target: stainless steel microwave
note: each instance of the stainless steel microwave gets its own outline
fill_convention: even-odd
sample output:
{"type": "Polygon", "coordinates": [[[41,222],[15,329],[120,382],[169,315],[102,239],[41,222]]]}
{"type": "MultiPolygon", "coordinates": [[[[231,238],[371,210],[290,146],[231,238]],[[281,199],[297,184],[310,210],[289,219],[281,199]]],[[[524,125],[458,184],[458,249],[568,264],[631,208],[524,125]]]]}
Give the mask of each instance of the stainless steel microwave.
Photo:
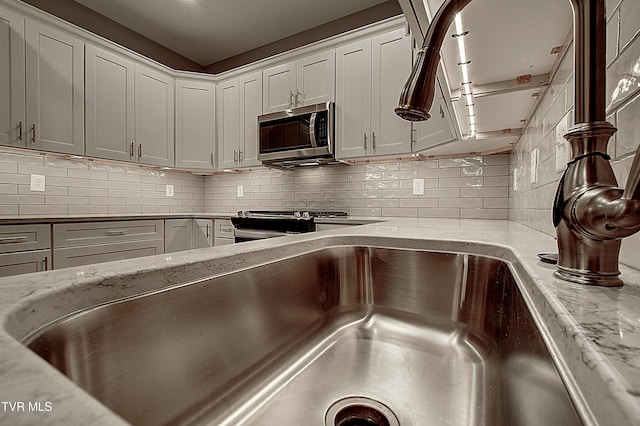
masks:
{"type": "Polygon", "coordinates": [[[315,161],[319,164],[325,164],[335,160],[335,115],[333,102],[317,104],[258,116],[259,136],[258,159],[268,165],[282,166],[286,163],[294,165],[315,161]]]}

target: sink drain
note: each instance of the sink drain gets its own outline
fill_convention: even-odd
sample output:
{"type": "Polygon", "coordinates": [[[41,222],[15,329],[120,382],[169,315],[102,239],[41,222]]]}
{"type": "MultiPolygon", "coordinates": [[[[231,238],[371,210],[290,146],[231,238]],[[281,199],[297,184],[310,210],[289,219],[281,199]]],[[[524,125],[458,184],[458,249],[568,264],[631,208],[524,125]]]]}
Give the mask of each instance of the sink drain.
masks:
{"type": "Polygon", "coordinates": [[[399,426],[399,422],[393,412],[387,406],[380,402],[366,397],[349,397],[337,401],[327,410],[325,417],[325,426],[399,426]]]}

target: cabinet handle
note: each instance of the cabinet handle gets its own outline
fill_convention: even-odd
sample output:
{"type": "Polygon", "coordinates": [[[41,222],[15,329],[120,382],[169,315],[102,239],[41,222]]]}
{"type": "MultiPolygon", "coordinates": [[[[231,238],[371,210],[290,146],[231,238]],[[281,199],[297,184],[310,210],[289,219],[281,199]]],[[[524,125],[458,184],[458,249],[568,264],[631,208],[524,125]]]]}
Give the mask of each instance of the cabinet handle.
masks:
{"type": "Polygon", "coordinates": [[[129,151],[130,157],[131,158],[135,157],[134,156],[134,142],[131,142],[129,151]]]}
{"type": "Polygon", "coordinates": [[[139,159],[142,158],[142,144],[139,144],[138,151],[138,157],[139,159]]]}
{"type": "Polygon", "coordinates": [[[18,126],[18,140],[21,141],[23,140],[23,125],[22,121],[19,121],[18,126]]]}
{"type": "Polygon", "coordinates": [[[44,258],[44,271],[45,271],[49,270],[48,263],[48,258],[46,255],[44,258]]]}
{"type": "Polygon", "coordinates": [[[26,241],[27,237],[25,236],[18,236],[16,237],[0,237],[0,244],[6,244],[17,243],[21,242],[26,241]]]}
{"type": "Polygon", "coordinates": [[[411,125],[412,129],[411,130],[411,152],[413,153],[415,150],[416,140],[417,140],[416,136],[417,132],[417,128],[413,125],[415,124],[413,122],[411,125]]]}
{"type": "Polygon", "coordinates": [[[32,135],[32,140],[31,138],[32,143],[36,143],[36,125],[35,123],[31,125],[32,135]]]}
{"type": "Polygon", "coordinates": [[[375,132],[372,132],[372,148],[375,152],[376,148],[376,139],[375,132]]]}
{"type": "Polygon", "coordinates": [[[238,162],[241,162],[243,159],[243,151],[239,149],[238,152],[238,162]]]}
{"type": "Polygon", "coordinates": [[[303,102],[302,97],[302,93],[298,90],[300,89],[296,89],[295,102],[296,100],[296,105],[297,107],[299,103],[301,106],[303,102]],[[300,97],[300,101],[299,99],[300,97]]]}
{"type": "Polygon", "coordinates": [[[234,149],[234,163],[235,165],[238,161],[238,151],[234,149]]]}
{"type": "Polygon", "coordinates": [[[212,151],[210,154],[210,159],[211,165],[214,165],[214,154],[212,151]]]}
{"type": "Polygon", "coordinates": [[[366,151],[368,149],[367,144],[367,133],[364,133],[364,150],[366,151]]]}
{"type": "MultiPolygon", "coordinates": [[[[294,102],[294,95],[293,91],[290,91],[290,99],[289,103],[290,107],[293,107],[295,105],[294,102]]],[[[297,103],[297,100],[296,101],[297,103]]]]}
{"type": "Polygon", "coordinates": [[[208,239],[210,236],[209,226],[211,225],[207,224],[206,225],[206,238],[208,239]]]}
{"type": "Polygon", "coordinates": [[[107,236],[112,236],[125,235],[127,231],[123,230],[109,230],[106,232],[107,236]]]}

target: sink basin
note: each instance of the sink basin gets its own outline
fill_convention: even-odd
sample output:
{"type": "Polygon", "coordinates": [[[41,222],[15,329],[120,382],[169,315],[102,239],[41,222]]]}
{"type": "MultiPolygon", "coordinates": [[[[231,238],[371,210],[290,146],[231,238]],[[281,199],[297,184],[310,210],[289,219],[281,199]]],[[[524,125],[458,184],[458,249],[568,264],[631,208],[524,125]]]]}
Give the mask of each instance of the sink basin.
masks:
{"type": "Polygon", "coordinates": [[[30,334],[23,343],[129,423],[140,425],[179,424],[252,425],[516,425],[583,424],[574,404],[523,296],[509,264],[498,259],[478,255],[387,247],[346,245],[328,247],[246,269],[178,285],[97,306],[63,317],[30,334]]]}

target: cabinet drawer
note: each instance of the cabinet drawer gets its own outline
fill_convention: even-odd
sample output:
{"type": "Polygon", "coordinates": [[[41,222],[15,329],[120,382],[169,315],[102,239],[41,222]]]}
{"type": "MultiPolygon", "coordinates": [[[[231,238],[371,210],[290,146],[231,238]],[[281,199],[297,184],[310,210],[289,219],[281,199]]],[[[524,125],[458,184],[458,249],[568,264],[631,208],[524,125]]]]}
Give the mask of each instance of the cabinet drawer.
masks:
{"type": "Polygon", "coordinates": [[[125,242],[77,247],[67,247],[54,249],[53,253],[54,269],[59,269],[68,267],[85,265],[133,258],[164,253],[164,239],[142,240],[141,241],[125,242]]]}
{"type": "Polygon", "coordinates": [[[54,248],[102,244],[108,244],[114,242],[122,242],[155,239],[164,239],[164,226],[162,220],[137,220],[135,221],[117,221],[74,223],[54,224],[53,228],[54,248]]]}
{"type": "Polygon", "coordinates": [[[234,238],[234,227],[231,220],[225,219],[214,219],[215,230],[215,234],[214,234],[216,238],[234,238]]]}
{"type": "Polygon", "coordinates": [[[50,269],[49,265],[51,260],[51,250],[46,249],[44,250],[38,250],[23,252],[0,254],[0,277],[3,277],[42,271],[50,269]]]}
{"type": "Polygon", "coordinates": [[[6,253],[50,248],[50,225],[46,224],[30,224],[26,225],[4,225],[0,226],[0,253],[6,253]]]}

